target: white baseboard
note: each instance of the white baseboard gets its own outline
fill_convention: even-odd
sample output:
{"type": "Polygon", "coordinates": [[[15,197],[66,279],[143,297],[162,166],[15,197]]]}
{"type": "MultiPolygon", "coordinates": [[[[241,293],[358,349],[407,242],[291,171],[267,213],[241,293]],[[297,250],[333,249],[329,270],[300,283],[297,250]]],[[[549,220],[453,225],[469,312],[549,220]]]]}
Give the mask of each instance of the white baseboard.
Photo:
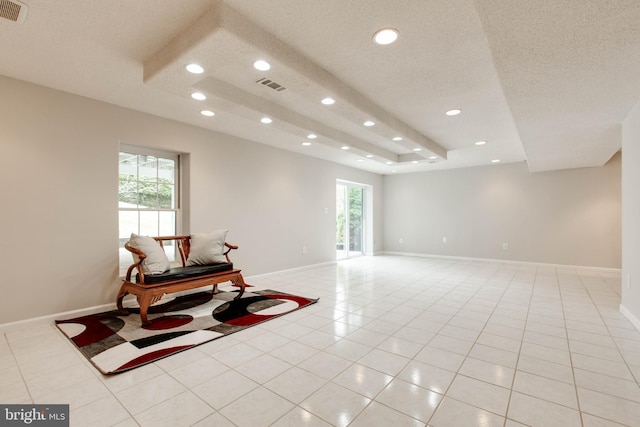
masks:
{"type": "Polygon", "coordinates": [[[58,319],[73,318],[87,315],[94,314],[116,309],[116,304],[115,302],[76,310],[64,312],[56,313],[39,317],[22,320],[8,323],[0,324],[0,334],[2,334],[44,324],[50,324],[58,319]]]}
{"type": "MultiPolygon", "coordinates": [[[[55,313],[39,317],[22,320],[8,323],[0,324],[0,334],[6,333],[44,324],[51,324],[56,320],[73,318],[88,315],[94,314],[117,309],[115,302],[92,307],[64,312],[55,313]]],[[[336,264],[336,260],[299,267],[256,275],[245,277],[245,281],[250,284],[251,279],[266,277],[273,275],[310,269],[330,265],[336,264]]],[[[172,297],[175,297],[199,291],[200,290],[190,290],[171,294],[172,297]]],[[[126,303],[129,299],[133,300],[133,297],[126,297],[125,301],[126,303]]]]}
{"type": "Polygon", "coordinates": [[[633,325],[639,332],[640,330],[640,319],[639,319],[625,307],[623,306],[625,305],[620,304],[619,310],[633,325]]]}
{"type": "Polygon", "coordinates": [[[271,272],[265,273],[249,276],[244,277],[246,282],[249,283],[252,279],[256,279],[269,277],[274,275],[278,275],[280,274],[307,270],[325,266],[334,265],[338,262],[334,260],[335,261],[330,261],[319,263],[309,265],[271,272]]]}
{"type": "Polygon", "coordinates": [[[618,268],[596,267],[592,266],[583,266],[559,264],[544,263],[525,261],[479,258],[452,256],[418,253],[397,252],[391,251],[384,251],[382,255],[390,255],[405,256],[429,258],[457,260],[464,261],[485,262],[509,264],[515,264],[557,268],[574,268],[593,271],[615,273],[620,273],[622,270],[618,268]]]}
{"type": "MultiPolygon", "coordinates": [[[[42,316],[8,323],[0,324],[0,334],[27,328],[33,326],[44,324],[51,324],[57,319],[61,319],[77,317],[93,314],[116,309],[115,302],[97,306],[42,316]]],[[[382,252],[376,252],[374,256],[385,255],[411,256],[416,257],[470,261],[515,264],[519,264],[563,268],[577,268],[603,272],[620,272],[620,269],[563,265],[504,260],[460,257],[414,253],[384,251],[382,252]]],[[[320,263],[260,274],[244,277],[248,284],[254,279],[258,279],[280,274],[307,270],[325,266],[334,265],[338,261],[329,261],[320,263]]],[[[640,331],[640,321],[621,305],[620,310],[634,325],[640,331]]],[[[189,293],[189,291],[179,293],[179,295],[189,293]]],[[[177,293],[172,296],[178,296],[177,293]]]]}

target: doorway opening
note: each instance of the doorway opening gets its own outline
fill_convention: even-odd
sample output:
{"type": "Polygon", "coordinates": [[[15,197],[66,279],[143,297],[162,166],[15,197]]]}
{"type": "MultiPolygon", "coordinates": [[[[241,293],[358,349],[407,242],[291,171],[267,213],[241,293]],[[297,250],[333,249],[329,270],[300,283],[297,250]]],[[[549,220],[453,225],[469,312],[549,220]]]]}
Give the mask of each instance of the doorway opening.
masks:
{"type": "Polygon", "coordinates": [[[343,181],[338,181],[336,185],[336,259],[344,259],[363,255],[370,251],[371,230],[369,226],[370,222],[370,212],[371,186],[343,181]]]}

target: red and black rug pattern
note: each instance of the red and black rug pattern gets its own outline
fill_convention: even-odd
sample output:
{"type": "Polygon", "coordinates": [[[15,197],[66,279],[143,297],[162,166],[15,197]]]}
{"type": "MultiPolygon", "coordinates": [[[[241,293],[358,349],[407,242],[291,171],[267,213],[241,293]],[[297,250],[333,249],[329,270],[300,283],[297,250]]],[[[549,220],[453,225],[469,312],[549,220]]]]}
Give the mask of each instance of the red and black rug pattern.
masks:
{"type": "Polygon", "coordinates": [[[131,314],[124,316],[116,310],[67,320],[57,320],[56,325],[94,365],[101,372],[106,375],[123,372],[155,361],[184,350],[239,331],[312,304],[318,300],[270,290],[257,290],[253,292],[245,292],[241,299],[233,300],[238,292],[201,292],[162,300],[149,308],[148,315],[150,324],[142,327],[138,311],[135,307],[127,307],[131,314]]]}

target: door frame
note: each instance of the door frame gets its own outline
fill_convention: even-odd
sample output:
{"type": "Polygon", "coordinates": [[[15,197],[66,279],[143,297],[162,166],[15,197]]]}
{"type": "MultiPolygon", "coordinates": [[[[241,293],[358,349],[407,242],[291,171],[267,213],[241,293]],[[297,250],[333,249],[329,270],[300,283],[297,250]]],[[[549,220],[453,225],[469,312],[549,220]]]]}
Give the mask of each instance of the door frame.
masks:
{"type": "MultiPolygon", "coordinates": [[[[364,255],[373,255],[373,186],[357,182],[341,179],[336,179],[336,231],[334,237],[337,232],[337,214],[338,210],[337,201],[337,189],[338,185],[343,185],[347,187],[347,194],[349,188],[361,188],[363,192],[362,227],[362,248],[360,252],[354,253],[349,251],[349,220],[348,215],[345,215],[346,219],[345,229],[345,250],[338,252],[337,245],[337,241],[335,242],[336,252],[336,257],[338,260],[343,259],[347,259],[364,255]],[[343,251],[345,255],[341,258],[338,254],[343,251]]],[[[348,203],[348,195],[346,208],[348,213],[349,208],[348,203]]]]}

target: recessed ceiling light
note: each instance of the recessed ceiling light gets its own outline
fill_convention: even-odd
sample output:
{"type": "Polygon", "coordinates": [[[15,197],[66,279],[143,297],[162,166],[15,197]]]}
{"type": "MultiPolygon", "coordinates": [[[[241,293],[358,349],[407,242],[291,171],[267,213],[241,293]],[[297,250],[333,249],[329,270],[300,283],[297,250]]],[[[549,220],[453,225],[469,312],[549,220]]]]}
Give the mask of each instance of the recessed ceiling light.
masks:
{"type": "Polygon", "coordinates": [[[321,102],[322,104],[327,105],[331,105],[335,103],[335,101],[334,99],[330,97],[327,97],[321,100],[321,102]]]}
{"type": "Polygon", "coordinates": [[[359,162],[363,162],[366,160],[362,159],[358,159],[355,161],[359,162]]]}
{"type": "Polygon", "coordinates": [[[317,137],[318,136],[314,134],[311,134],[307,135],[307,138],[310,139],[316,139],[317,137]]]}
{"type": "Polygon", "coordinates": [[[448,116],[453,116],[457,115],[461,113],[461,110],[459,109],[450,109],[452,110],[448,110],[445,114],[448,116]]]}
{"type": "Polygon", "coordinates": [[[202,109],[201,114],[208,117],[211,117],[215,115],[215,113],[209,110],[203,110],[202,109]]]}
{"type": "Polygon", "coordinates": [[[413,150],[414,152],[418,152],[422,151],[422,148],[414,148],[413,150]]]}
{"type": "Polygon", "coordinates": [[[342,146],[341,149],[344,150],[348,150],[351,148],[348,146],[342,146]]]}
{"type": "Polygon", "coordinates": [[[272,123],[272,119],[268,117],[262,117],[260,121],[265,124],[269,124],[272,123]]]}
{"type": "Polygon", "coordinates": [[[186,67],[185,67],[188,72],[195,74],[200,74],[204,72],[204,68],[198,64],[193,63],[186,65],[186,67]]]}
{"type": "Polygon", "coordinates": [[[255,69],[262,71],[268,71],[271,67],[269,63],[263,60],[256,60],[253,65],[255,69]]]}
{"type": "Polygon", "coordinates": [[[501,161],[499,159],[495,159],[490,162],[494,163],[498,163],[501,161]]]}
{"type": "Polygon", "coordinates": [[[306,146],[311,146],[312,144],[311,142],[305,141],[306,142],[302,142],[301,145],[306,146]]]}
{"type": "Polygon", "coordinates": [[[395,173],[398,171],[395,170],[391,170],[391,173],[395,173]]]}
{"type": "Polygon", "coordinates": [[[434,160],[437,159],[437,156],[430,156],[429,158],[430,160],[434,160]]]}
{"type": "Polygon", "coordinates": [[[363,123],[364,126],[370,127],[375,125],[375,122],[368,120],[363,123]]]}
{"type": "Polygon", "coordinates": [[[404,138],[397,136],[391,139],[394,141],[400,141],[404,138]]]}
{"type": "Polygon", "coordinates": [[[479,141],[475,142],[475,145],[482,146],[480,145],[484,145],[488,142],[484,141],[479,141]]]}
{"type": "Polygon", "coordinates": [[[375,157],[371,154],[366,155],[367,158],[371,158],[375,157]]]}
{"type": "Polygon", "coordinates": [[[387,161],[386,164],[389,165],[393,164],[393,162],[389,161],[387,161]]]}
{"type": "Polygon", "coordinates": [[[206,100],[206,96],[203,94],[199,92],[195,92],[191,94],[191,97],[196,100],[203,101],[201,100],[206,100]]]}
{"type": "Polygon", "coordinates": [[[413,164],[418,164],[418,161],[412,161],[413,164]]]}
{"type": "Polygon", "coordinates": [[[395,42],[398,36],[398,32],[396,29],[388,28],[383,29],[379,30],[374,34],[373,38],[376,43],[382,45],[386,45],[395,42]]]}

